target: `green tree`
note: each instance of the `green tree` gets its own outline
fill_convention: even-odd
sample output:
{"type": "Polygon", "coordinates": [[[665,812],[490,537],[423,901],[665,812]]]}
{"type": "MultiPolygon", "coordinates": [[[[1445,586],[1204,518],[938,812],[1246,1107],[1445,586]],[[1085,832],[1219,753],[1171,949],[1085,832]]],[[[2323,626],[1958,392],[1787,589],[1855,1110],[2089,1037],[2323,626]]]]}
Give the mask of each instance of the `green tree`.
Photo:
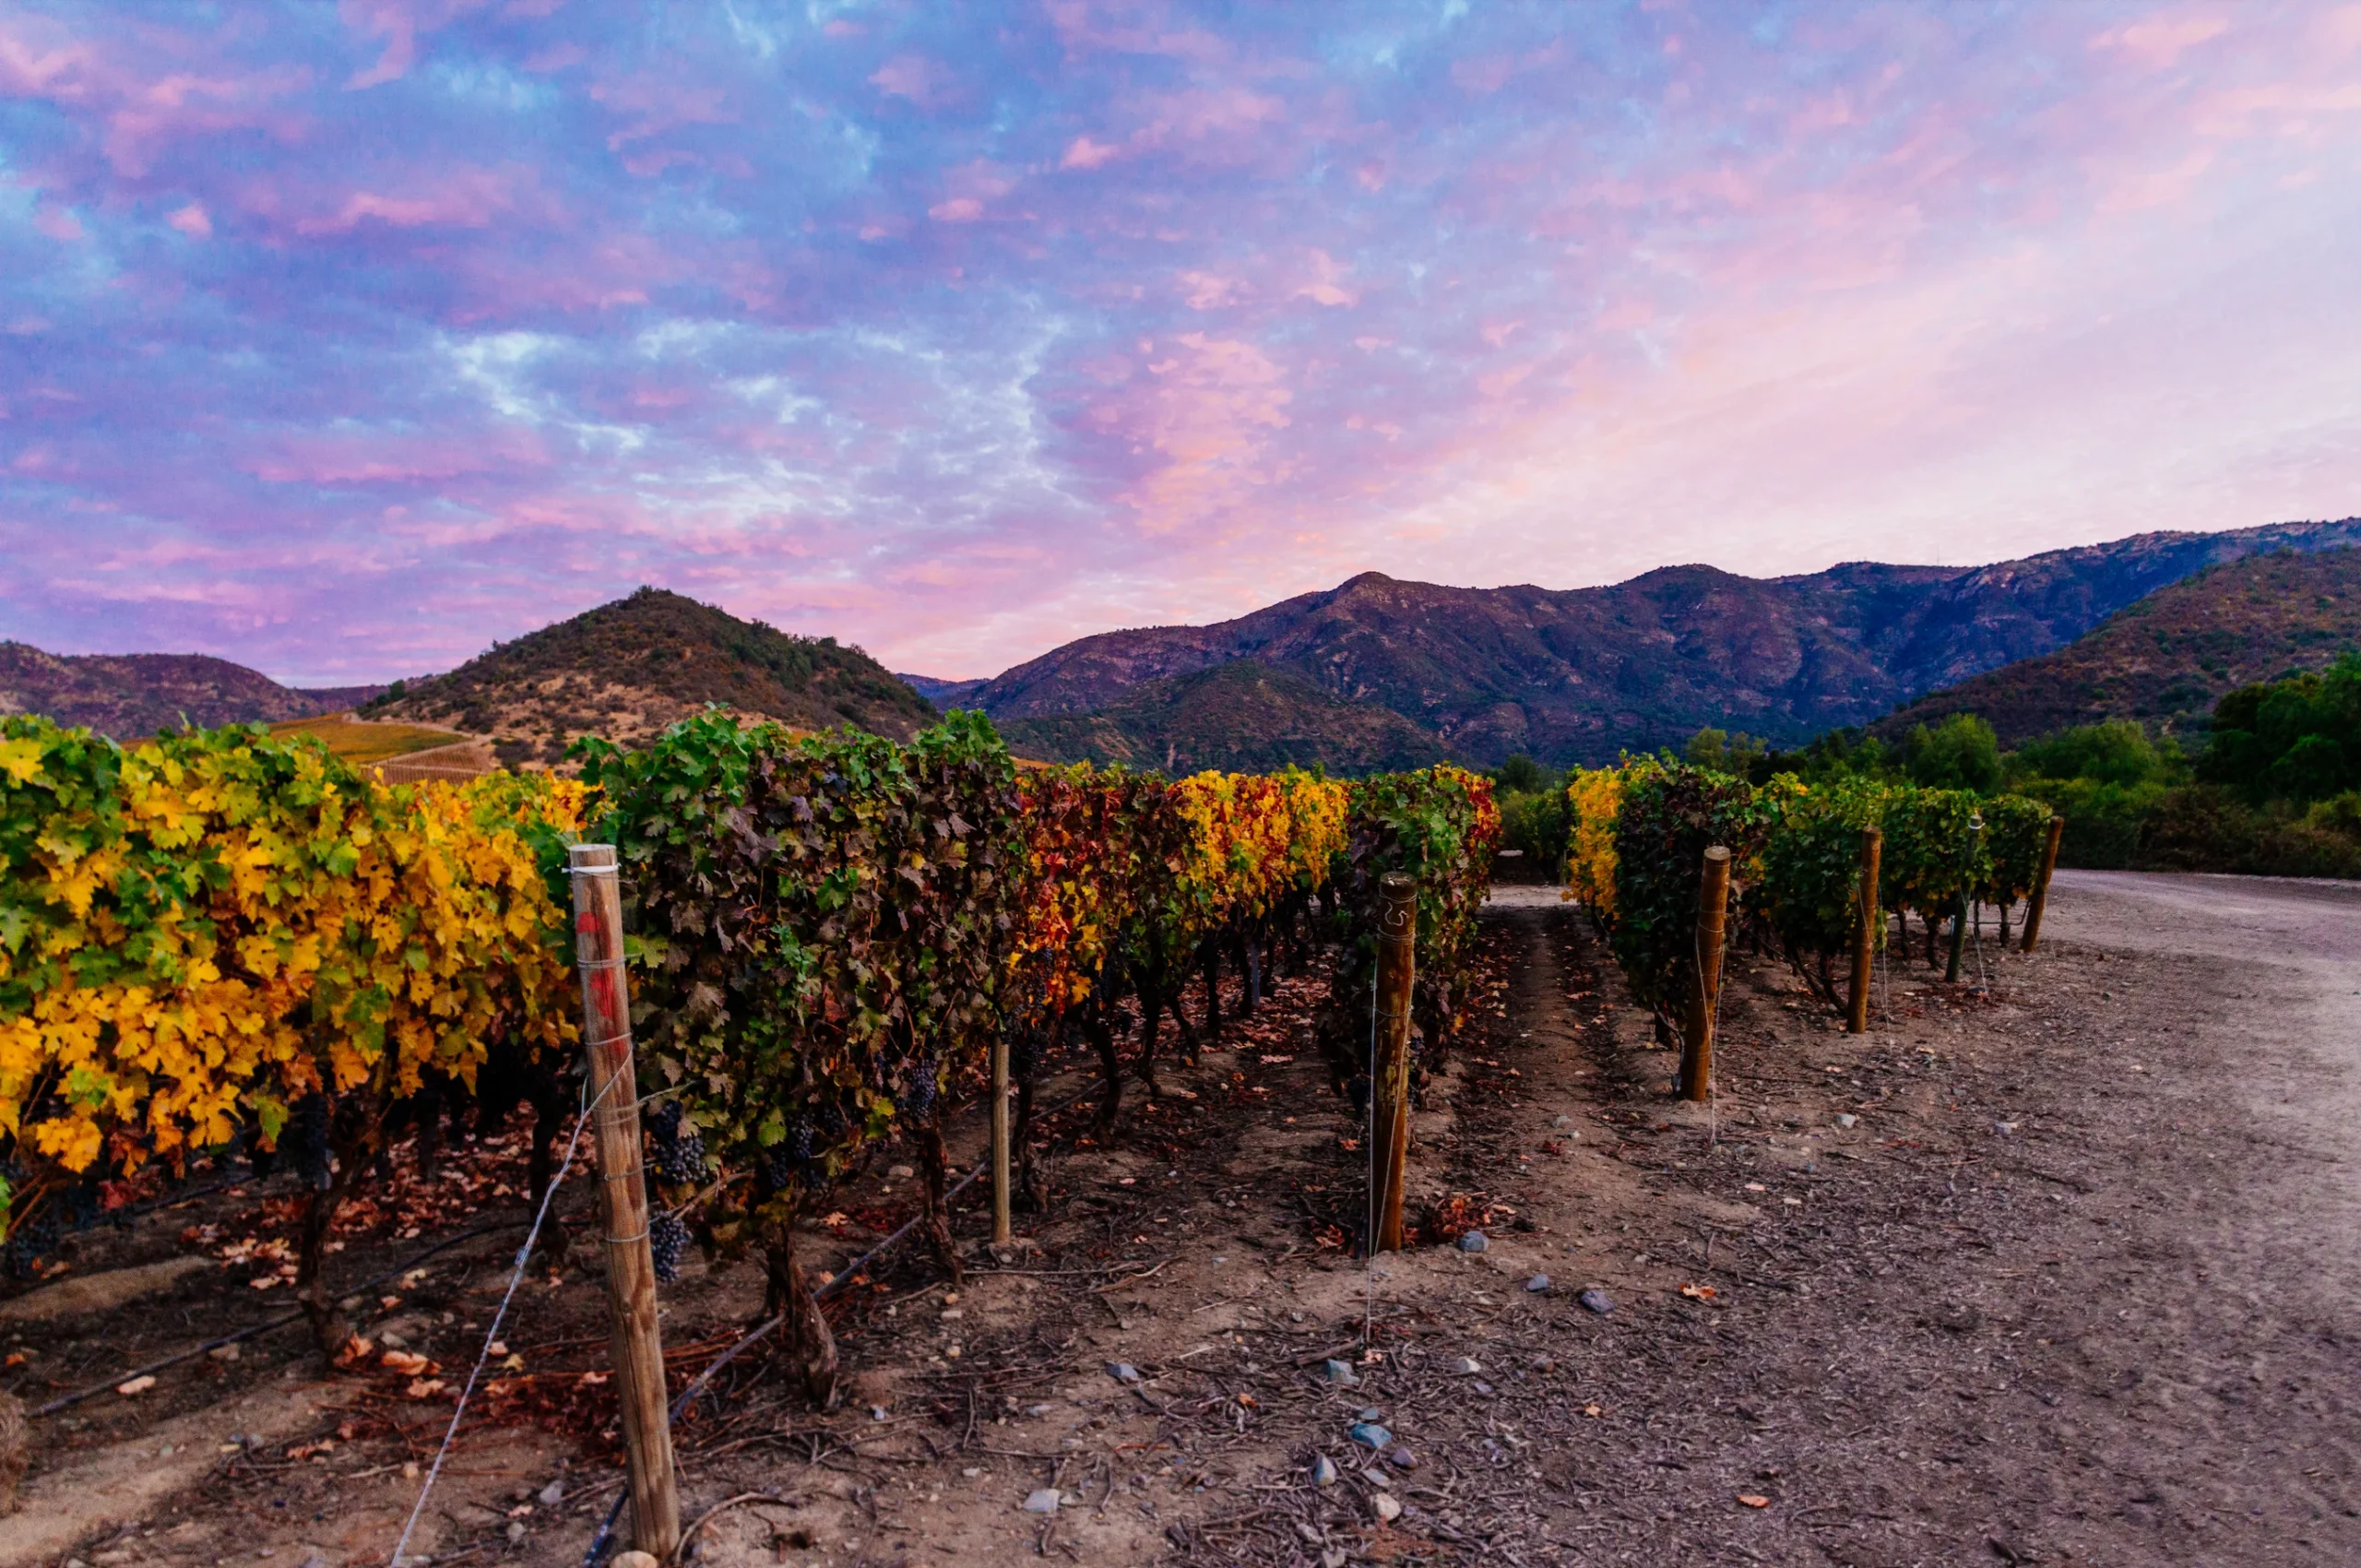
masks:
{"type": "Polygon", "coordinates": [[[1979,716],[1964,713],[1952,715],[1932,730],[1922,723],[1911,731],[1904,745],[1904,765],[1911,780],[1925,788],[1940,790],[1963,790],[1988,795],[1999,789],[2003,777],[1997,738],[1990,725],[1979,716]]]}
{"type": "Polygon", "coordinates": [[[1536,793],[1548,788],[1551,782],[1548,771],[1526,754],[1517,753],[1510,755],[1495,773],[1496,787],[1502,791],[1520,793],[1536,793]]]}
{"type": "Polygon", "coordinates": [[[2025,743],[2005,760],[2005,770],[2011,778],[2087,779],[2124,786],[2169,781],[2180,760],[2177,745],[2168,741],[2162,746],[2151,741],[2137,721],[2116,719],[2095,724],[2073,727],[2025,743]]]}
{"type": "Polygon", "coordinates": [[[1743,778],[1750,777],[1755,763],[1768,754],[1768,742],[1742,732],[1734,733],[1708,726],[1698,731],[1685,745],[1683,758],[1690,766],[1743,778]]]}
{"type": "Polygon", "coordinates": [[[2216,705],[2209,743],[2196,768],[2201,778],[2225,786],[2255,804],[2275,799],[2299,804],[2328,799],[2361,786],[2361,657],[2349,650],[2325,671],[2293,674],[2277,681],[2240,688],[2225,695],[2216,705]]]}

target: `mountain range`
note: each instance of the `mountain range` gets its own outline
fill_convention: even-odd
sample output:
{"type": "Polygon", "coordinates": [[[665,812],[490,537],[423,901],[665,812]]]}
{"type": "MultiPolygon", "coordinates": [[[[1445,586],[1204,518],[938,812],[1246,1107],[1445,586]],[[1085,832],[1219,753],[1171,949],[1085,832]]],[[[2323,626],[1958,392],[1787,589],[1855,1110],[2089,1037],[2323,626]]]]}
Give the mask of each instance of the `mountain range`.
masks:
{"type": "Polygon", "coordinates": [[[43,714],[66,726],[86,727],[121,741],[140,738],[186,724],[210,728],[231,722],[278,722],[350,709],[384,690],[376,685],[311,689],[289,688],[247,667],[219,658],[195,654],[57,656],[18,642],[0,642],[0,714],[43,714]]]}
{"type": "Polygon", "coordinates": [[[2153,533],[1971,569],[1854,563],[1807,575],[1758,580],[1703,565],[1669,566],[1610,587],[1465,588],[1406,582],[1371,572],[1215,625],[1156,627],[1086,636],[987,680],[894,676],[858,647],[786,633],[653,588],[494,647],[449,673],[374,688],[298,693],[227,661],[186,655],[62,659],[17,644],[0,645],[0,711],[42,711],[124,736],[172,723],[293,719],[367,701],[367,717],[443,725],[493,739],[504,762],[553,761],[582,733],[636,742],[707,702],[813,729],[847,722],[904,737],[947,707],[981,708],[1023,754],[1179,769],[1321,764],[1343,773],[1414,765],[1447,756],[1488,766],[1519,752],[1555,766],[1678,744],[1706,724],[1791,745],[1837,725],[1905,726],[1969,706],[1988,712],[2009,739],[2117,711],[2181,724],[2230,683],[2329,656],[2361,630],[2346,608],[2356,556],[2305,561],[2361,543],[2361,517],[2209,533],[2153,533]]]}
{"type": "Polygon", "coordinates": [[[2292,671],[2323,668],[2343,649],[2361,647],[2361,551],[2337,550],[2310,554],[2273,553],[2208,567],[2132,603],[2065,647],[1988,671],[1917,699],[1869,727],[1888,739],[1961,711],[1985,717],[2006,746],[2070,726],[2114,719],[2135,719],[2153,731],[2193,734],[2208,728],[2214,702],[2237,686],[2275,679],[2292,671]]]}
{"type": "Polygon", "coordinates": [[[1852,563],[1810,575],[1756,580],[1700,564],[1663,568],[1610,587],[1557,590],[1526,586],[1468,589],[1402,581],[1371,572],[1217,624],[1121,630],[1078,639],[955,695],[1056,757],[1103,754],[1116,734],[1210,765],[1292,735],[1324,735],[1335,719],[1314,697],[1393,713],[1451,755],[1489,766],[1518,752],[1557,766],[1677,744],[1706,723],[1791,745],[1835,726],[1864,724],[1930,691],[2064,647],[2126,606],[2199,570],[2274,552],[2317,552],[2361,543],[2361,517],[2210,533],[2153,533],[1966,570],[1852,563]],[[1267,683],[1251,744],[1225,706],[1213,728],[1200,728],[1171,702],[1191,676],[1240,662],[1296,679],[1267,683]]]}

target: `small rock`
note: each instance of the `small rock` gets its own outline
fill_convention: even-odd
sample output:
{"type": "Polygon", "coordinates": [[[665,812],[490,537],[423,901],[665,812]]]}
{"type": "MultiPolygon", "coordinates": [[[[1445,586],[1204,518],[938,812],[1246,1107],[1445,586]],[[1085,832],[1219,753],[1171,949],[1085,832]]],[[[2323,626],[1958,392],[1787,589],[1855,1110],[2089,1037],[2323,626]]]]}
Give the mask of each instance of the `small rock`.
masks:
{"type": "Polygon", "coordinates": [[[1557,1363],[1553,1357],[1545,1353],[1535,1355],[1528,1363],[1530,1370],[1545,1374],[1554,1372],[1557,1363]]]}
{"type": "Polygon", "coordinates": [[[2011,1122],[1999,1122],[1994,1124],[1994,1131],[1996,1134],[2004,1135],[2013,1134],[2017,1130],[2017,1123],[2011,1122]]]}
{"type": "Polygon", "coordinates": [[[611,1560],[609,1568],[661,1568],[657,1560],[652,1554],[643,1551],[632,1550],[620,1553],[611,1560]]]}
{"type": "Polygon", "coordinates": [[[1377,1422],[1382,1420],[1382,1413],[1379,1408],[1364,1408],[1357,1413],[1356,1420],[1366,1422],[1377,1422]]]}
{"type": "Polygon", "coordinates": [[[1382,1425],[1367,1421],[1359,1421],[1351,1426],[1350,1435],[1354,1442],[1374,1451],[1382,1451],[1394,1439],[1391,1431],[1382,1425]]]}
{"type": "Polygon", "coordinates": [[[95,1553],[93,1561],[100,1568],[120,1568],[133,1561],[133,1554],[129,1550],[116,1549],[95,1553]]]}
{"type": "Polygon", "coordinates": [[[1554,1130],[1564,1131],[1572,1129],[1577,1126],[1575,1119],[1570,1115],[1561,1114],[1553,1119],[1552,1125],[1554,1130]]]}
{"type": "Polygon", "coordinates": [[[1463,1253],[1478,1253],[1488,1251],[1489,1239],[1481,1230],[1471,1230],[1463,1234],[1458,1243],[1459,1248],[1463,1253]]]}
{"type": "Polygon", "coordinates": [[[1386,1462],[1397,1469],[1406,1471],[1417,1469],[1418,1463],[1413,1452],[1405,1445],[1395,1444],[1385,1453],[1386,1462]]]}
{"type": "Polygon", "coordinates": [[[1391,1523],[1401,1516],[1403,1505],[1389,1494],[1378,1491],[1372,1498],[1372,1507],[1380,1522],[1391,1523]]]}
{"type": "Polygon", "coordinates": [[[1849,1129],[1857,1125],[1859,1119],[1857,1115],[1851,1113],[1838,1113],[1834,1119],[1835,1124],[1842,1129],[1849,1129]]]}
{"type": "Polygon", "coordinates": [[[1464,1375],[1475,1375],[1482,1371],[1480,1364],[1472,1358],[1462,1357],[1454,1363],[1455,1371],[1464,1375]]]}
{"type": "Polygon", "coordinates": [[[1030,1493],[1022,1505],[1022,1511],[1046,1515],[1057,1513],[1062,1495],[1056,1489],[1040,1489],[1030,1493]]]}
{"type": "Polygon", "coordinates": [[[1477,1379],[1473,1382],[1472,1386],[1477,1394],[1488,1396],[1492,1395],[1494,1391],[1489,1384],[1483,1380],[1477,1379]]]}
{"type": "Polygon", "coordinates": [[[234,1343],[229,1345],[218,1347],[208,1352],[208,1357],[219,1362],[229,1363],[239,1361],[242,1354],[242,1346],[234,1343]]]}
{"type": "MultiPolygon", "coordinates": [[[[326,1554],[315,1550],[307,1555],[300,1568],[330,1568],[329,1561],[326,1554]]],[[[520,1526],[511,1526],[516,1529],[520,1526]]]]}
{"type": "Polygon", "coordinates": [[[1316,1487],[1326,1487],[1335,1483],[1339,1476],[1337,1467],[1324,1455],[1316,1458],[1311,1467],[1311,1480],[1316,1487]]]}
{"type": "Polygon", "coordinates": [[[883,1422],[888,1419],[888,1413],[884,1407],[878,1405],[872,1405],[868,1410],[873,1422],[883,1422]]]}
{"type": "Polygon", "coordinates": [[[1332,1384],[1349,1387],[1358,1385],[1359,1380],[1356,1372],[1349,1363],[1336,1359],[1328,1359],[1324,1364],[1324,1372],[1327,1379],[1332,1384]]]}
{"type": "Polygon", "coordinates": [[[536,1493],[535,1499],[541,1506],[556,1506],[564,1501],[565,1492],[563,1479],[554,1479],[536,1493]]]}
{"type": "Polygon", "coordinates": [[[1136,1367],[1127,1362],[1117,1361],[1106,1363],[1106,1372],[1117,1381],[1129,1384],[1137,1384],[1143,1381],[1142,1375],[1136,1367]]]}
{"type": "Polygon", "coordinates": [[[1526,1291],[1533,1293],[1540,1293],[1548,1291],[1551,1287],[1551,1278],[1547,1273],[1539,1273],[1530,1277],[1525,1283],[1526,1291]]]}
{"type": "MultiPolygon", "coordinates": [[[[506,1538],[512,1543],[523,1541],[528,1533],[528,1528],[522,1521],[511,1521],[505,1530],[506,1538]]],[[[326,1568],[323,1562],[322,1568],[326,1568]]]]}
{"type": "Polygon", "coordinates": [[[79,1558],[69,1558],[65,1568],[89,1568],[89,1564],[79,1558]]]}
{"type": "Polygon", "coordinates": [[[152,1375],[143,1375],[132,1379],[117,1386],[115,1391],[119,1396],[128,1397],[136,1396],[155,1387],[158,1380],[152,1375]]]}
{"type": "Polygon", "coordinates": [[[909,1180],[916,1174],[913,1167],[906,1164],[896,1164],[890,1168],[888,1173],[889,1179],[897,1181],[909,1180]]]}
{"type": "Polygon", "coordinates": [[[1591,1287],[1581,1291],[1577,1299],[1582,1308],[1597,1314],[1604,1315],[1614,1312],[1614,1303],[1603,1290],[1591,1287]]]}

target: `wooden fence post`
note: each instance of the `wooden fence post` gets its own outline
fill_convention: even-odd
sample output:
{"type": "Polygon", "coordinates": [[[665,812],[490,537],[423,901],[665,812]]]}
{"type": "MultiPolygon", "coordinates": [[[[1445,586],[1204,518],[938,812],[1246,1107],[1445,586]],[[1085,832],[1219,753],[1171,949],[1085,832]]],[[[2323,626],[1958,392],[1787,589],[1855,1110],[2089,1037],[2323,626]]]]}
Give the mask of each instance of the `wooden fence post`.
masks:
{"type": "Polygon", "coordinates": [[[992,1244],[1003,1248],[1013,1243],[1010,1157],[1010,1072],[1009,1045],[1004,1028],[995,1031],[991,1054],[991,1146],[993,1217],[992,1244]]]}
{"type": "Polygon", "coordinates": [[[611,845],[584,844],[569,848],[588,1089],[595,1098],[592,1111],[612,1339],[611,1353],[625,1441],[635,1547],[667,1562],[680,1544],[680,1522],[642,1159],[616,851],[611,845]]]}
{"type": "Polygon", "coordinates": [[[1863,830],[1859,857],[1858,915],[1855,939],[1847,1029],[1852,1035],[1867,1033],[1869,996],[1873,975],[1874,955],[1882,917],[1878,903],[1881,852],[1881,828],[1872,826],[1863,830]]]}
{"type": "Polygon", "coordinates": [[[2020,952],[2032,952],[2035,946],[2051,877],[2054,871],[2059,849],[2064,821],[2062,814],[2053,814],[2050,820],[2036,883],[2031,896],[2019,948],[2020,952]]]}
{"type": "Polygon", "coordinates": [[[1713,1075],[1714,1005],[1720,982],[1731,851],[1718,844],[1704,849],[1696,930],[1697,982],[1691,1004],[1680,1065],[1680,1096],[1686,1100],[1702,1101],[1710,1099],[1713,1075]]]}
{"type": "Polygon", "coordinates": [[[1409,1123],[1409,1036],[1415,978],[1416,885],[1412,877],[1396,872],[1381,877],[1375,976],[1375,1057],[1371,1088],[1373,1099],[1370,1251],[1398,1251],[1403,1243],[1403,1215],[1409,1123]]]}

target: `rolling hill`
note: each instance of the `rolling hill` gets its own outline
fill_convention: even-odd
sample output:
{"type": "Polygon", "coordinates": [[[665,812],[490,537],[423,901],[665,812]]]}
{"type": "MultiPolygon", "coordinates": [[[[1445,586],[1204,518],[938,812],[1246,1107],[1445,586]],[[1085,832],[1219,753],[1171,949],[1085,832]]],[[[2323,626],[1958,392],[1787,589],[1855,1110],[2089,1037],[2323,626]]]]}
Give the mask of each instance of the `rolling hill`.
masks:
{"type": "Polygon", "coordinates": [[[556,762],[575,737],[594,733],[625,743],[647,740],[675,720],[713,704],[805,729],[830,729],[846,723],[904,739],[935,717],[928,701],[855,647],[789,635],[666,590],[645,587],[632,595],[501,645],[445,674],[398,683],[363,711],[366,718],[445,725],[492,739],[504,763],[556,762]]]}
{"type": "Polygon", "coordinates": [[[2113,719],[2136,719],[2154,731],[2201,731],[2219,697],[2235,687],[2327,664],[2343,648],[2361,646],[2361,551],[2347,549],[2319,553],[2261,555],[2206,569],[2138,600],[2061,649],[1989,671],[1917,699],[1869,727],[1888,739],[1961,711],[1981,714],[2005,743],[2012,744],[2070,726],[2113,719]]]}
{"type": "Polygon", "coordinates": [[[231,723],[274,723],[348,709],[376,695],[384,688],[370,686],[305,690],[284,686],[259,672],[224,659],[195,654],[56,656],[22,643],[0,642],[0,714],[39,713],[70,727],[86,727],[121,742],[137,739],[187,724],[208,728],[231,723]]]}
{"type": "Polygon", "coordinates": [[[1525,585],[1482,590],[1404,582],[1372,573],[1215,625],[1145,628],[1084,637],[1004,672],[960,697],[1055,755],[1087,755],[1122,737],[1155,737],[1175,755],[1249,754],[1258,746],[1295,741],[1296,704],[1273,703],[1260,719],[1225,706],[1218,728],[1200,734],[1172,705],[1184,677],[1240,661],[1293,674],[1338,701],[1394,713],[1453,756],[1489,766],[1518,751],[1554,765],[1610,760],[1618,752],[1676,744],[1707,723],[1792,744],[1834,726],[1865,723],[1925,693],[2064,646],[2141,597],[2206,567],[2277,551],[2319,552],[2361,542],[2361,517],[2208,534],[2154,533],[1968,570],[1852,563],[1813,575],[1759,580],[1698,565],[1664,568],[1611,587],[1556,591],[1525,585]],[[1018,729],[1019,720],[1107,720],[1018,729]]]}
{"type": "Polygon", "coordinates": [[[1131,687],[1120,702],[1087,715],[1014,719],[999,724],[1013,751],[1021,755],[1123,765],[1177,774],[1209,768],[1256,772],[1318,764],[1346,774],[1422,766],[1444,758],[1445,749],[1433,735],[1385,707],[1342,699],[1291,671],[1241,660],[1131,687]]]}

